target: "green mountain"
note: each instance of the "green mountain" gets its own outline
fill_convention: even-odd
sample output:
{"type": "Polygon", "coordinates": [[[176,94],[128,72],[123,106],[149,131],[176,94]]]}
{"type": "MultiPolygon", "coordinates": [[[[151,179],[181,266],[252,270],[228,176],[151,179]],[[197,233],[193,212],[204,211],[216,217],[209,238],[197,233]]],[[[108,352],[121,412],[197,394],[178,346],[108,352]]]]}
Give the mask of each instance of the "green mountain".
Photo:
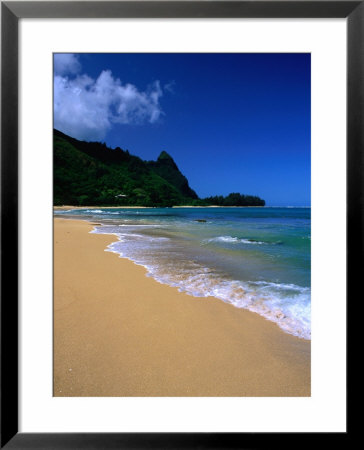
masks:
{"type": "Polygon", "coordinates": [[[179,192],[185,197],[194,199],[198,199],[196,192],[190,188],[187,178],[180,172],[176,164],[171,156],[163,150],[156,161],[148,161],[147,164],[154,172],[167,181],[172,185],[176,187],[179,192]]]}
{"type": "Polygon", "coordinates": [[[124,150],[117,148],[113,150],[101,143],[79,141],[54,129],[54,205],[66,204],[73,205],[115,205],[126,206],[130,205],[145,206],[167,206],[189,204],[198,198],[195,192],[189,187],[187,179],[182,174],[173,160],[166,152],[162,152],[157,162],[146,162],[124,150]]]}
{"type": "Polygon", "coordinates": [[[225,197],[221,196],[210,197],[205,199],[199,199],[195,191],[190,188],[187,178],[181,173],[173,159],[167,152],[162,151],[157,161],[144,161],[139,158],[120,148],[110,149],[104,143],[80,141],[54,129],[54,205],[68,205],[83,206],[88,205],[111,206],[142,206],[163,207],[188,205],[197,206],[217,205],[222,206],[264,206],[265,202],[256,196],[245,196],[238,193],[232,193],[225,197]]]}

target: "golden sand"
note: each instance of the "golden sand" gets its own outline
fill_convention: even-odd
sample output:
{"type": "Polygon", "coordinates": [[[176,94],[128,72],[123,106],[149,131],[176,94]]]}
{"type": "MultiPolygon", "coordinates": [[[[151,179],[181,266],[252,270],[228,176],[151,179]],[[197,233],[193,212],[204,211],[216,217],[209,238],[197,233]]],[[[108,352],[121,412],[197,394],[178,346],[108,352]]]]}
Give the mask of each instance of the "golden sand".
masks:
{"type": "Polygon", "coordinates": [[[180,292],[175,288],[160,284],[146,275],[145,269],[104,249],[117,237],[90,233],[92,226],[85,221],[56,218],[54,230],[54,396],[310,396],[310,342],[284,333],[277,325],[252,312],[236,308],[214,298],[195,298],[180,292]]]}

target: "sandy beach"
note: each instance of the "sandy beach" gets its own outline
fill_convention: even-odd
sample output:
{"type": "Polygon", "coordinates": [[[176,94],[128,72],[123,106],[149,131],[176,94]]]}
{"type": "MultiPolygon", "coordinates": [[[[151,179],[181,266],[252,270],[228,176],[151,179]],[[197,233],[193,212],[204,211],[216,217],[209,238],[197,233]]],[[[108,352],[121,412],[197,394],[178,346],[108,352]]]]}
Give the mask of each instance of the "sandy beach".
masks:
{"type": "Polygon", "coordinates": [[[117,237],[110,235],[90,234],[93,225],[85,221],[54,218],[54,396],[310,396],[310,342],[285,333],[275,324],[252,312],[234,307],[212,297],[198,298],[181,293],[175,288],[164,285],[147,276],[144,268],[104,250],[117,237]]]}
{"type": "MultiPolygon", "coordinates": [[[[77,206],[67,205],[63,205],[61,206],[55,206],[53,207],[55,211],[64,211],[72,209],[72,210],[83,209],[96,209],[101,207],[99,206],[77,206]]],[[[141,208],[146,209],[150,209],[153,207],[139,206],[107,206],[108,209],[116,209],[120,208],[127,209],[139,209],[141,208]]]]}

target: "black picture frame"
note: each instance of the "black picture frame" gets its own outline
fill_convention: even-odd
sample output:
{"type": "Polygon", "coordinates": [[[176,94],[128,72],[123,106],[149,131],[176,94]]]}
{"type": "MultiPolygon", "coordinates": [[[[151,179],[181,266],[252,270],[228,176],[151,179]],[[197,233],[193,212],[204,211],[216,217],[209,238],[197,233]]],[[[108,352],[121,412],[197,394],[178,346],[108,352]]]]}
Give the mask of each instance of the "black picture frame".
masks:
{"type": "MultiPolygon", "coordinates": [[[[364,102],[364,1],[236,1],[116,1],[28,2],[17,1],[1,2],[1,234],[1,440],[1,448],[18,449],[82,449],[171,448],[175,449],[194,448],[254,448],[269,447],[279,440],[280,446],[293,446],[298,442],[302,445],[310,438],[310,434],[286,434],[283,442],[279,433],[131,433],[18,433],[18,230],[18,24],[20,18],[234,18],[346,18],[347,22],[347,226],[347,304],[359,291],[359,281],[364,270],[363,257],[363,207],[364,190],[363,186],[364,102]]],[[[349,422],[346,433],[335,433],[336,442],[343,445],[348,438],[349,422]]],[[[315,441],[319,444],[320,436],[327,440],[327,435],[315,433],[315,441]]]]}

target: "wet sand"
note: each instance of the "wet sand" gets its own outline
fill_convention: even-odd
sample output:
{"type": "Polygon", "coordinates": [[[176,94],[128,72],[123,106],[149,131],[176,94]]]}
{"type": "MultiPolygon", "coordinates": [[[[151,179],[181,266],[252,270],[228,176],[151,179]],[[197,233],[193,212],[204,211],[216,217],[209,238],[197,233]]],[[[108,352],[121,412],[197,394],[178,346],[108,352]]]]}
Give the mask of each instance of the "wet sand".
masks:
{"type": "Polygon", "coordinates": [[[92,226],[85,221],[54,218],[54,396],[310,396],[310,342],[285,333],[275,324],[252,312],[236,308],[212,297],[196,298],[180,292],[175,288],[163,285],[148,277],[144,268],[104,250],[116,237],[111,235],[89,234],[92,226]]]}

